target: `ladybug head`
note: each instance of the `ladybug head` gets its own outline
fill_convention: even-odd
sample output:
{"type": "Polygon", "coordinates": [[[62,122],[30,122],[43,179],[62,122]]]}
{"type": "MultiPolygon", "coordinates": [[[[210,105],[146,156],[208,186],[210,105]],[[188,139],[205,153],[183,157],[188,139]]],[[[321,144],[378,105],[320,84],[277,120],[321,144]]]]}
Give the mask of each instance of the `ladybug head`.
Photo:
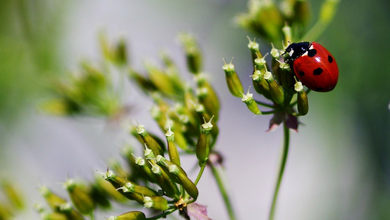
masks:
{"type": "Polygon", "coordinates": [[[299,43],[293,43],[288,46],[285,51],[283,55],[288,53],[288,57],[285,61],[291,65],[296,59],[305,54],[309,50],[311,46],[311,42],[301,42],[299,43]]]}

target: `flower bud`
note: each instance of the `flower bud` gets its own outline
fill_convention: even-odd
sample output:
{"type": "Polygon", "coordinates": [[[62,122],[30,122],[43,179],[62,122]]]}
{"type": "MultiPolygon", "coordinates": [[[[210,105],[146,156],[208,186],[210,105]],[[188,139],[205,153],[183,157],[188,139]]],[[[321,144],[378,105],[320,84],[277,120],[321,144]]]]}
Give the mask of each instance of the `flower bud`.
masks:
{"type": "Polygon", "coordinates": [[[81,213],[86,215],[91,213],[94,209],[94,203],[91,197],[90,196],[88,191],[85,186],[80,184],[76,184],[72,179],[68,179],[64,184],[64,187],[68,192],[72,202],[76,209],[81,213]]]}
{"type": "Polygon", "coordinates": [[[59,211],[61,205],[66,203],[66,200],[63,198],[53,193],[52,192],[48,187],[43,186],[43,187],[40,188],[40,191],[42,195],[45,199],[47,203],[51,208],[54,212],[59,211]]]}
{"type": "Polygon", "coordinates": [[[201,104],[197,104],[195,108],[195,112],[196,112],[199,118],[199,120],[203,119],[204,118],[206,120],[210,120],[211,118],[211,117],[207,111],[206,113],[204,106],[201,104]]]}
{"type": "Polygon", "coordinates": [[[181,43],[185,53],[187,62],[187,66],[190,72],[194,74],[199,74],[202,70],[202,55],[198,44],[195,40],[195,39],[191,34],[185,33],[181,33],[178,38],[181,43]]]}
{"type": "MultiPolygon", "coordinates": [[[[177,199],[179,198],[180,194],[179,190],[176,185],[171,179],[165,171],[160,167],[156,164],[153,164],[151,169],[154,174],[156,175],[158,184],[163,190],[167,196],[172,198],[177,199]]],[[[153,163],[152,160],[151,163],[153,163]]]]}
{"type": "Polygon", "coordinates": [[[228,65],[224,60],[224,64],[222,68],[225,72],[225,76],[227,85],[231,94],[234,96],[241,98],[243,93],[244,93],[243,87],[239,78],[232,63],[232,60],[228,65]]]}
{"type": "Polygon", "coordinates": [[[116,201],[120,203],[124,203],[124,202],[128,201],[121,193],[117,191],[115,187],[109,182],[111,181],[107,181],[99,175],[96,175],[95,180],[95,187],[99,189],[103,194],[108,196],[108,197],[112,198],[116,201]]]}
{"type": "Polygon", "coordinates": [[[149,166],[142,157],[135,157],[135,164],[139,167],[142,174],[146,177],[148,181],[155,183],[157,182],[156,176],[153,174],[149,166]]]}
{"type": "Polygon", "coordinates": [[[136,183],[129,181],[127,182],[126,182],[124,186],[121,187],[122,191],[126,193],[128,192],[133,193],[137,193],[144,196],[158,196],[159,194],[158,192],[146,186],[137,185],[136,183]]]}
{"type": "Polygon", "coordinates": [[[106,220],[145,220],[146,218],[145,214],[143,212],[137,211],[131,211],[122,214],[118,216],[111,216],[106,220]]]}
{"type": "Polygon", "coordinates": [[[152,150],[155,156],[156,155],[163,155],[164,153],[164,151],[162,147],[152,136],[147,133],[143,125],[138,125],[136,128],[137,133],[142,139],[148,148],[152,150]]]}
{"type": "Polygon", "coordinates": [[[160,92],[165,95],[169,97],[174,96],[176,92],[174,89],[175,88],[172,83],[171,79],[160,69],[155,66],[150,62],[145,62],[145,67],[147,70],[149,79],[155,86],[158,90],[160,92]]]}
{"type": "Polygon", "coordinates": [[[261,71],[257,70],[255,70],[253,75],[252,76],[252,82],[256,92],[263,95],[266,98],[270,100],[272,99],[269,90],[269,86],[268,82],[264,79],[263,74],[261,71]]]}
{"type": "Polygon", "coordinates": [[[248,37],[247,37],[249,41],[248,46],[249,50],[250,48],[253,65],[254,67],[255,65],[255,60],[258,58],[262,58],[262,54],[261,54],[259,49],[259,45],[256,41],[255,43],[255,38],[253,41],[248,37]]]}
{"type": "Polygon", "coordinates": [[[197,188],[195,184],[189,179],[186,173],[181,167],[176,165],[177,164],[172,164],[168,166],[170,174],[173,174],[179,179],[180,183],[188,194],[195,200],[197,199],[199,193],[197,188]]]}
{"type": "Polygon", "coordinates": [[[149,94],[150,91],[154,91],[157,89],[155,85],[147,78],[139,73],[132,69],[130,69],[128,73],[128,75],[131,80],[131,81],[136,82],[139,87],[146,93],[149,94]]]}
{"type": "Polygon", "coordinates": [[[44,220],[68,220],[68,218],[65,214],[54,212],[52,213],[42,213],[41,215],[41,219],[44,220]]]}
{"type": "Polygon", "coordinates": [[[282,29],[285,39],[283,40],[287,43],[293,42],[292,41],[292,33],[291,33],[292,31],[290,26],[286,25],[282,28],[282,29]]]}
{"type": "Polygon", "coordinates": [[[295,90],[296,90],[298,94],[297,93],[297,97],[298,113],[301,115],[306,115],[308,112],[309,108],[307,95],[303,88],[302,83],[300,82],[296,82],[295,86],[295,90]]]}
{"type": "Polygon", "coordinates": [[[305,25],[308,23],[310,15],[310,9],[308,1],[304,0],[299,0],[294,2],[294,16],[293,20],[296,22],[303,24],[301,25],[305,25]]]}
{"type": "Polygon", "coordinates": [[[174,142],[175,137],[173,132],[169,129],[165,134],[167,140],[168,152],[169,157],[172,162],[180,166],[180,156],[176,146],[174,142]]]}
{"type": "Polygon", "coordinates": [[[199,98],[199,102],[205,106],[207,110],[211,115],[215,115],[217,121],[217,117],[220,109],[220,104],[219,99],[214,89],[210,84],[205,76],[205,74],[199,74],[196,78],[196,79],[198,86],[199,91],[203,89],[207,92],[205,92],[206,96],[197,97],[199,98]]]}
{"type": "Polygon", "coordinates": [[[116,159],[112,158],[108,160],[108,167],[109,167],[118,175],[124,178],[127,178],[129,175],[126,170],[124,170],[123,166],[122,168],[122,164],[116,159]]]}
{"type": "MultiPolygon", "coordinates": [[[[95,204],[99,206],[100,208],[105,209],[109,209],[111,208],[111,204],[109,200],[109,195],[104,191],[95,183],[94,183],[91,188],[91,190],[90,195],[95,204]]],[[[103,181],[102,178],[99,178],[101,182],[105,182],[108,184],[110,184],[106,181],[103,181]]]]}
{"type": "Polygon", "coordinates": [[[200,87],[202,88],[198,88],[197,95],[199,101],[205,108],[206,112],[210,115],[214,115],[216,119],[214,120],[218,120],[217,119],[219,108],[219,103],[218,99],[216,102],[213,97],[209,97],[214,95],[210,95],[210,91],[212,93],[210,89],[212,87],[200,87]]]}
{"type": "Polygon", "coordinates": [[[259,57],[254,60],[255,70],[259,70],[261,71],[265,69],[267,64],[265,58],[268,54],[268,52],[265,56],[260,58],[261,57],[259,57]]]}
{"type": "Polygon", "coordinates": [[[61,205],[60,209],[62,214],[63,212],[67,217],[67,219],[78,220],[84,220],[84,217],[72,207],[69,203],[64,203],[66,204],[61,205]]]}
{"type": "Polygon", "coordinates": [[[266,72],[264,75],[264,79],[268,82],[270,94],[274,102],[278,104],[282,104],[284,100],[284,94],[283,89],[274,79],[271,72],[267,71],[266,72]]]}
{"type": "Polygon", "coordinates": [[[126,42],[122,37],[117,43],[115,49],[115,60],[117,64],[122,65],[126,64],[127,62],[127,55],[126,46],[126,42]]]}
{"type": "Polygon", "coordinates": [[[23,209],[24,207],[24,202],[21,194],[15,186],[9,182],[4,180],[5,181],[1,181],[1,184],[2,190],[7,198],[11,202],[12,206],[18,209],[23,209]]]}
{"type": "Polygon", "coordinates": [[[247,106],[250,111],[256,115],[261,115],[261,112],[253,98],[253,94],[249,92],[249,88],[247,93],[243,95],[242,100],[247,106]]]}
{"type": "Polygon", "coordinates": [[[152,208],[156,210],[163,211],[167,210],[169,208],[168,203],[168,202],[164,197],[158,196],[154,196],[148,197],[150,196],[145,196],[144,199],[144,204],[145,208],[152,208]]]}
{"type": "Polygon", "coordinates": [[[198,159],[200,167],[201,166],[202,166],[207,162],[210,150],[210,131],[212,130],[213,126],[211,123],[212,117],[208,122],[204,121],[206,122],[201,126],[201,131],[196,147],[196,155],[198,159]]]}

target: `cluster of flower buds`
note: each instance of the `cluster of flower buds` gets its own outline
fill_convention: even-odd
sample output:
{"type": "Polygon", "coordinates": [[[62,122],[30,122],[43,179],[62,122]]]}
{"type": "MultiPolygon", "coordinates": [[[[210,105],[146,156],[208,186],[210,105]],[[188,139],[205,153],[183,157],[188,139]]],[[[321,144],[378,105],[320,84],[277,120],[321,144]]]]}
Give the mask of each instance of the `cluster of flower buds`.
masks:
{"type": "MultiPolygon", "coordinates": [[[[310,12],[309,1],[305,0],[285,0],[279,1],[280,4],[273,0],[250,0],[248,3],[248,12],[239,15],[236,19],[237,23],[243,28],[256,34],[263,39],[275,43],[279,46],[283,39],[283,33],[280,31],[283,27],[286,24],[290,25],[293,29],[294,36],[291,36],[296,39],[301,39],[303,35],[307,36],[309,33],[306,33],[306,27],[310,20],[310,12]]],[[[316,29],[321,26],[321,29],[329,23],[332,19],[338,4],[339,0],[325,0],[320,10],[316,29]]],[[[311,36],[315,35],[314,33],[310,33],[311,36]]],[[[303,40],[309,40],[309,38],[303,40]]]]}
{"type": "MultiPolygon", "coordinates": [[[[166,216],[174,211],[179,210],[183,216],[200,215],[207,215],[205,207],[195,203],[199,194],[196,184],[199,180],[213,150],[219,132],[217,124],[220,106],[218,98],[206,75],[202,70],[202,54],[199,46],[191,34],[180,34],[179,38],[185,53],[188,70],[193,77],[193,86],[182,79],[178,68],[165,51],[160,54],[164,67],[160,68],[150,62],[145,62],[146,73],[142,74],[136,71],[130,66],[126,67],[125,43],[121,41],[113,50],[101,39],[102,49],[105,59],[116,64],[120,64],[120,68],[128,70],[130,80],[153,99],[153,106],[151,110],[151,115],[165,136],[165,140],[139,124],[130,126],[129,134],[139,141],[144,153],[142,157],[136,156],[133,146],[125,145],[122,149],[122,154],[127,163],[127,168],[116,160],[109,160],[107,171],[98,177],[91,183],[85,183],[69,179],[63,184],[68,193],[71,203],[50,191],[47,187],[42,187],[41,192],[52,211],[47,211],[39,205],[37,209],[41,214],[43,219],[84,219],[84,216],[92,215],[96,208],[105,209],[110,208],[113,201],[122,203],[132,201],[134,205],[141,204],[146,208],[151,209],[152,213],[161,212],[155,219],[166,216]],[[180,152],[197,156],[198,164],[201,168],[196,181],[191,180],[181,165],[180,152]]],[[[84,67],[88,67],[85,81],[74,81],[85,87],[83,99],[91,98],[95,94],[103,91],[99,89],[107,86],[106,79],[103,74],[93,69],[89,66],[84,67]],[[92,77],[99,76],[100,82],[92,77]]],[[[130,211],[117,216],[110,216],[110,220],[122,220],[145,219],[145,213],[137,211],[130,211]]],[[[68,93],[62,93],[64,98],[69,98],[68,93]]],[[[83,105],[77,105],[80,110],[83,105]]],[[[68,90],[75,90],[74,86],[68,90]]]]}
{"type": "Polygon", "coordinates": [[[1,180],[0,181],[0,191],[2,195],[1,196],[7,200],[5,201],[0,201],[0,219],[13,219],[13,218],[15,214],[23,209],[25,205],[24,203],[24,199],[22,195],[15,186],[15,184],[10,182],[10,180],[3,179],[1,180]]]}
{"type": "Polygon", "coordinates": [[[295,26],[302,32],[309,19],[310,10],[309,9],[308,1],[304,0],[295,0],[291,1],[287,0],[281,1],[281,5],[277,5],[276,1],[270,0],[250,0],[248,4],[248,12],[240,15],[237,18],[237,23],[245,29],[252,31],[270,42],[282,42],[283,36],[280,31],[286,22],[292,26],[295,26]]]}
{"type": "MultiPolygon", "coordinates": [[[[253,72],[251,76],[252,80],[252,85],[257,94],[261,95],[266,99],[272,102],[270,104],[254,99],[250,89],[245,95],[243,87],[232,62],[224,64],[222,68],[225,72],[226,80],[227,85],[231,94],[242,99],[250,111],[256,115],[269,114],[274,114],[269,126],[269,130],[274,129],[284,121],[290,129],[298,130],[298,121],[297,116],[307,115],[308,111],[308,102],[307,93],[301,83],[296,80],[294,73],[289,64],[284,62],[284,60],[288,54],[284,54],[284,50],[279,50],[273,47],[270,52],[271,57],[271,63],[267,62],[265,58],[259,50],[259,44],[253,40],[249,39],[248,47],[251,53],[253,68],[253,72]],[[271,111],[261,111],[259,105],[273,109],[271,111]],[[298,106],[297,112],[293,107],[297,104],[298,106]]],[[[283,29],[285,36],[291,36],[290,31],[290,27],[286,26],[283,29]]]]}
{"type": "Polygon", "coordinates": [[[85,115],[99,117],[111,117],[119,113],[124,108],[121,106],[120,93],[115,92],[114,85],[109,75],[105,71],[93,66],[89,63],[85,62],[80,66],[82,67],[80,71],[76,73],[70,73],[63,80],[55,81],[52,86],[52,92],[51,97],[40,106],[40,110],[41,110],[49,114],[62,116],[85,115]]]}

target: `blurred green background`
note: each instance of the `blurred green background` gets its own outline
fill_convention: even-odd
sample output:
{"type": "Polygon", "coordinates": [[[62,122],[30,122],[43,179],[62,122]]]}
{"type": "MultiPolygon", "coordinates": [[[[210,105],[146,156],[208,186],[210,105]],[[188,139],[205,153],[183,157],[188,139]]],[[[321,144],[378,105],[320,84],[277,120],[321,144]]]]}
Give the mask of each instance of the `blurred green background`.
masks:
{"type": "MultiPolygon", "coordinates": [[[[209,73],[223,104],[220,126],[221,132],[217,146],[226,158],[226,176],[239,219],[267,218],[271,200],[282,136],[281,129],[271,133],[266,133],[269,116],[253,117],[239,99],[231,97],[224,83],[221,58],[229,59],[235,56],[234,63],[246,89],[250,84],[251,61],[247,47],[247,36],[256,37],[234,25],[233,19],[238,13],[246,11],[246,1],[203,0],[184,3],[180,1],[123,1],[109,2],[83,1],[28,1],[2,0],[0,4],[0,158],[1,175],[15,180],[31,203],[42,201],[36,188],[41,184],[59,188],[56,183],[65,180],[67,174],[74,176],[90,176],[94,170],[105,170],[107,155],[119,157],[117,144],[122,132],[115,130],[106,131],[104,120],[67,119],[39,115],[35,110],[35,105],[44,98],[45,88],[50,80],[77,66],[82,58],[99,60],[97,37],[99,30],[104,29],[112,39],[123,35],[129,42],[131,60],[136,68],[142,68],[141,62],[146,58],[156,58],[159,48],[168,48],[175,59],[184,67],[184,57],[174,38],[181,31],[190,31],[198,38],[205,55],[205,69],[209,73]]],[[[310,114],[300,119],[304,124],[298,133],[291,136],[291,149],[281,190],[276,219],[390,219],[390,113],[389,109],[390,93],[389,41],[390,2],[386,0],[342,0],[333,21],[318,41],[331,51],[339,64],[340,76],[336,89],[328,94],[310,93],[310,114]]],[[[206,173],[200,184],[199,202],[208,206],[209,216],[214,219],[226,219],[221,200],[210,174],[206,173]]],[[[18,219],[34,219],[39,217],[30,207],[18,219]]],[[[136,98],[135,90],[126,101],[138,103],[144,109],[151,107],[136,98]]],[[[321,1],[310,1],[314,20],[317,16],[321,1]]],[[[261,52],[266,53],[270,48],[269,43],[260,40],[261,52]]],[[[144,119],[148,115],[137,115],[137,120],[144,119]]]]}

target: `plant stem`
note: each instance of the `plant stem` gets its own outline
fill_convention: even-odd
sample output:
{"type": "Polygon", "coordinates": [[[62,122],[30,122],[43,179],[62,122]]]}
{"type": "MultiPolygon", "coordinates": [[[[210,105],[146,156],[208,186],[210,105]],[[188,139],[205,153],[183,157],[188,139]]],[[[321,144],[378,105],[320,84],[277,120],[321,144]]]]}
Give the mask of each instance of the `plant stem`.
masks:
{"type": "Polygon", "coordinates": [[[230,201],[228,193],[227,193],[225,188],[224,183],[221,178],[219,172],[220,170],[215,167],[211,162],[209,165],[210,166],[214,177],[217,183],[219,189],[222,196],[227,210],[230,218],[230,220],[234,220],[236,219],[232,205],[230,201]]]}
{"type": "Polygon", "coordinates": [[[201,167],[201,168],[195,181],[194,184],[197,185],[202,175],[207,164],[208,163],[204,163],[201,167]]]}
{"type": "Polygon", "coordinates": [[[254,100],[256,103],[265,107],[268,107],[273,109],[276,107],[271,104],[266,103],[258,100],[254,100]]]}
{"type": "Polygon", "coordinates": [[[283,123],[284,139],[283,150],[281,159],[280,164],[279,171],[275,188],[272,204],[269,217],[269,220],[273,220],[276,208],[276,205],[278,194],[280,187],[284,171],[287,159],[289,148],[290,131],[285,122],[283,123]]]}

